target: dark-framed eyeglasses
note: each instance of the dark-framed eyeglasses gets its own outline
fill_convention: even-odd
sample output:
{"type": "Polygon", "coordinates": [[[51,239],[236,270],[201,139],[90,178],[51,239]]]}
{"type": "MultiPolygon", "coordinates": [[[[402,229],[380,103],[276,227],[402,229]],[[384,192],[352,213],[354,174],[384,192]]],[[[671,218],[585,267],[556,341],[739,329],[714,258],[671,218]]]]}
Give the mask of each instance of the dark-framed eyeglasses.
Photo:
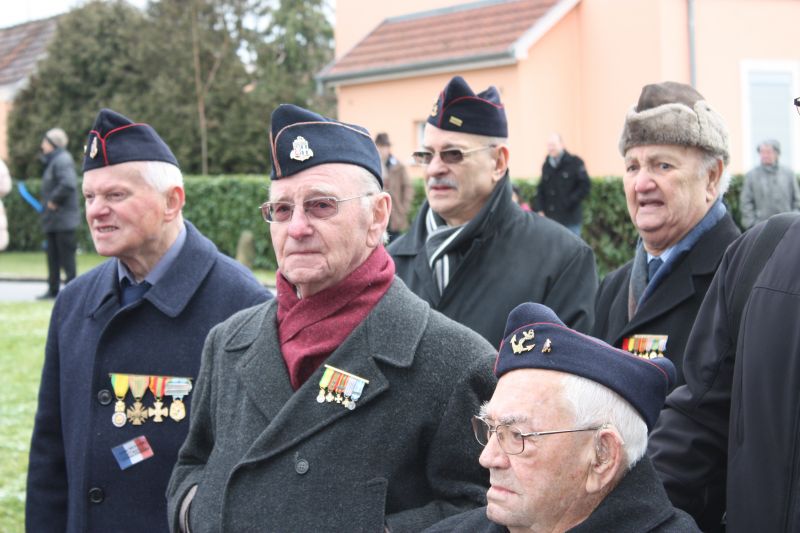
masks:
{"type": "Polygon", "coordinates": [[[796,97],[793,102],[796,109],[799,115],[800,115],[800,97],[796,97]]]}
{"type": "MultiPolygon", "coordinates": [[[[370,196],[376,194],[372,192],[356,196],[339,199],[335,197],[316,197],[305,200],[302,204],[304,213],[311,218],[320,219],[327,219],[337,215],[339,208],[339,203],[370,196]]],[[[261,213],[265,221],[269,223],[283,223],[291,220],[296,204],[278,201],[279,202],[266,202],[260,206],[261,213]]]]}
{"type": "MultiPolygon", "coordinates": [[[[467,150],[455,149],[451,149],[443,150],[438,152],[439,156],[443,163],[448,164],[456,164],[461,163],[464,159],[465,155],[488,149],[495,148],[497,145],[492,144],[467,150]]],[[[415,151],[412,155],[414,162],[419,165],[429,165],[433,158],[437,152],[425,151],[415,151]]]]}
{"type": "Polygon", "coordinates": [[[524,450],[525,439],[538,438],[538,437],[563,433],[568,433],[599,430],[605,426],[603,425],[586,428],[576,429],[523,433],[517,428],[513,426],[502,424],[494,426],[490,425],[485,419],[479,416],[473,416],[472,423],[474,434],[479,444],[485,447],[488,443],[493,432],[497,438],[498,443],[503,452],[509,455],[514,455],[521,454],[524,450]]]}

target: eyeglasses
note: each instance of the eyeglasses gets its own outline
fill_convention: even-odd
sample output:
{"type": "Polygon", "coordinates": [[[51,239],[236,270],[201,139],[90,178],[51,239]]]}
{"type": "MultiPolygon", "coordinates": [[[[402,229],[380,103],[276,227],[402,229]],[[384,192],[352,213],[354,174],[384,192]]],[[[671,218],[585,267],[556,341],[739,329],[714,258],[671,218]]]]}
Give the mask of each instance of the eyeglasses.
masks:
{"type": "Polygon", "coordinates": [[[472,425],[475,437],[480,444],[485,447],[488,443],[492,433],[496,435],[500,447],[506,454],[511,455],[521,454],[524,450],[525,439],[556,434],[599,430],[605,426],[602,425],[588,428],[552,431],[547,431],[526,433],[522,433],[518,428],[504,424],[493,426],[487,423],[482,417],[474,416],[472,419],[472,425]]]}
{"type": "MultiPolygon", "coordinates": [[[[319,219],[325,219],[333,217],[338,213],[339,203],[374,195],[376,193],[367,193],[361,195],[340,199],[333,197],[316,197],[303,201],[302,206],[305,213],[312,218],[319,219]]],[[[288,202],[266,202],[260,206],[260,208],[264,220],[269,223],[284,223],[291,220],[296,205],[288,202]]]]}
{"type": "Polygon", "coordinates": [[[800,97],[798,97],[794,99],[794,104],[799,115],[800,113],[800,97]]]}
{"type": "MultiPolygon", "coordinates": [[[[451,149],[439,151],[439,156],[443,163],[448,164],[457,164],[463,162],[464,156],[472,153],[496,147],[498,145],[488,145],[467,150],[455,149],[451,149]]],[[[433,158],[436,152],[424,151],[417,151],[412,154],[415,163],[419,165],[429,165],[433,158]]]]}

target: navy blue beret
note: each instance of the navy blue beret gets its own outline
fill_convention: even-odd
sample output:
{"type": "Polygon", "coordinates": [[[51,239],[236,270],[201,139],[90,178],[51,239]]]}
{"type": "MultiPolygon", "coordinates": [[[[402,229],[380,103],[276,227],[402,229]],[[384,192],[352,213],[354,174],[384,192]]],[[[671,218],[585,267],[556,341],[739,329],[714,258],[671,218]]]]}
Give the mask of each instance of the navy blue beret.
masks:
{"type": "Polygon", "coordinates": [[[364,168],[373,174],[382,188],[382,167],[379,153],[368,131],[363,127],[337,121],[291,104],[282,104],[273,111],[271,119],[270,144],[272,163],[271,179],[275,180],[288,177],[307,169],[321,164],[338,163],[353,164],[364,168]]]}
{"type": "Polygon", "coordinates": [[[621,396],[642,416],[649,430],[653,427],[663,406],[667,394],[676,380],[676,371],[671,361],[665,357],[643,358],[615,348],[602,341],[575,331],[567,327],[550,308],[540,304],[525,303],[518,306],[510,313],[496,363],[495,372],[498,378],[508,372],[519,369],[531,368],[553,370],[581,376],[605,386],[621,396]]]}
{"type": "Polygon", "coordinates": [[[177,160],[168,146],[150,125],[142,123],[135,123],[128,118],[112,110],[103,108],[100,111],[88,136],[84,151],[83,172],[106,166],[135,161],[160,161],[172,164],[179,168],[177,160]]]}
{"type": "Polygon", "coordinates": [[[506,114],[497,89],[493,86],[476,95],[462,77],[456,76],[448,84],[440,94],[427,120],[428,123],[440,129],[494,137],[508,138],[506,114]]]}

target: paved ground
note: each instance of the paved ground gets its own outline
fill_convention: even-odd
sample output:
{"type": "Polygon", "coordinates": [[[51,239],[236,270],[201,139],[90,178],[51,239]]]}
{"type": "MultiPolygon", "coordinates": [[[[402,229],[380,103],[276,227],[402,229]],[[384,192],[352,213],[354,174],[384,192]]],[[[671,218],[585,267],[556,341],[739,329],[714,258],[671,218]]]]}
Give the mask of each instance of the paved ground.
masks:
{"type": "Polygon", "coordinates": [[[0,281],[0,301],[34,301],[37,296],[44,294],[47,290],[47,283],[43,281],[0,281]]]}

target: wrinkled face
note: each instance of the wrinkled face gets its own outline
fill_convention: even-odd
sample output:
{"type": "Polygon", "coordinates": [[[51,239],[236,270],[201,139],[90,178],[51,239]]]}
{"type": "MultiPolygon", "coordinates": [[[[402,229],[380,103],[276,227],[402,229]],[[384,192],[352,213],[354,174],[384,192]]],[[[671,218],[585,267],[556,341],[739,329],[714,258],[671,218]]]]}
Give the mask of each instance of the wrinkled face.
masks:
{"type": "Polygon", "coordinates": [[[670,145],[646,145],[630,148],[625,155],[625,172],[623,180],[629,214],[643,240],[646,250],[657,255],[675,244],[691,230],[706,213],[716,198],[720,171],[702,172],[703,155],[700,149],[670,145]]]}
{"type": "Polygon", "coordinates": [[[436,154],[425,169],[427,199],[432,210],[441,216],[451,226],[461,225],[469,221],[478,213],[490,196],[496,183],[502,176],[494,176],[496,147],[464,154],[464,159],[459,163],[445,164],[439,156],[439,151],[457,149],[466,151],[487,146],[486,138],[482,136],[446,131],[426,123],[422,149],[436,154]]]}
{"type": "Polygon", "coordinates": [[[326,219],[316,219],[304,211],[302,205],[305,200],[321,197],[333,197],[341,199],[362,195],[368,192],[360,176],[358,167],[342,164],[326,164],[313,167],[288,178],[273,181],[270,187],[270,201],[288,202],[296,205],[290,221],[270,224],[270,232],[280,272],[306,297],[338,283],[364,262],[377,244],[384,229],[375,227],[372,209],[361,198],[338,203],[338,214],[326,219]]]}
{"type": "MultiPolygon", "coordinates": [[[[492,521],[512,529],[551,530],[569,515],[571,507],[579,506],[586,496],[586,481],[592,460],[593,432],[578,432],[525,438],[524,451],[518,455],[507,455],[501,449],[494,434],[489,440],[480,457],[480,465],[490,470],[490,488],[487,494],[487,516],[492,521]]],[[[560,372],[536,369],[523,369],[509,372],[500,378],[493,396],[486,408],[487,421],[492,425],[507,424],[515,426],[523,433],[573,429],[574,416],[562,396],[561,378],[565,375],[560,372]]]]}
{"type": "Polygon", "coordinates": [[[86,217],[96,249],[99,255],[119,257],[125,264],[130,264],[128,259],[135,260],[161,253],[166,224],[169,220],[167,213],[167,197],[153,188],[129,162],[87,171],[84,175],[82,188],[85,199],[86,217]]]}
{"type": "Polygon", "coordinates": [[[761,144],[758,150],[760,158],[761,164],[767,166],[775,165],[778,158],[778,154],[772,146],[768,144],[761,144]]]}

